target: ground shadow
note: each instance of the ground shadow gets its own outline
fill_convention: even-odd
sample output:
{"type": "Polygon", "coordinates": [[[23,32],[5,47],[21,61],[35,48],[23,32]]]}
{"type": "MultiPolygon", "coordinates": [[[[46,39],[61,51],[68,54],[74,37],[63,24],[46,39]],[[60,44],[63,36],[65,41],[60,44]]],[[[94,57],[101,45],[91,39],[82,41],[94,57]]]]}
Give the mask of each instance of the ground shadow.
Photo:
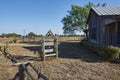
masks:
{"type": "Polygon", "coordinates": [[[109,62],[115,64],[120,64],[120,59],[115,60],[109,62]]]}
{"type": "Polygon", "coordinates": [[[27,79],[36,80],[36,79],[33,78],[35,77],[31,75],[27,68],[29,66],[37,73],[38,77],[37,76],[38,79],[37,80],[42,80],[40,79],[44,80],[48,80],[48,78],[37,70],[31,63],[27,63],[27,64],[24,65],[24,64],[19,65],[18,68],[18,72],[17,72],[12,80],[26,80],[26,79],[29,80],[27,79]],[[26,76],[27,73],[28,76],[26,76]],[[26,73],[26,74],[25,75],[25,73],[26,73]],[[25,78],[25,77],[26,77],[27,78],[25,78]]]}
{"type": "Polygon", "coordinates": [[[41,58],[39,57],[28,56],[24,56],[18,55],[13,57],[17,58],[16,59],[20,60],[24,60],[35,61],[41,61],[41,58]]]}
{"type": "Polygon", "coordinates": [[[24,46],[26,47],[22,47],[29,50],[33,52],[33,54],[37,55],[39,56],[34,57],[36,56],[28,56],[18,55],[14,55],[14,57],[15,57],[19,60],[23,60],[36,61],[41,61],[40,55],[41,47],[42,46],[24,46]]]}
{"type": "Polygon", "coordinates": [[[41,46],[25,46],[27,47],[22,47],[31,51],[37,51],[39,54],[41,51],[41,46]]]}
{"type": "MultiPolygon", "coordinates": [[[[90,62],[100,62],[107,61],[105,60],[98,55],[97,53],[93,52],[92,51],[87,49],[83,46],[81,46],[79,42],[74,42],[68,41],[70,42],[66,41],[68,42],[59,42],[58,49],[59,53],[58,57],[59,55],[59,58],[63,58],[74,59],[79,59],[83,61],[90,62]]],[[[21,60],[19,59],[26,60],[37,60],[35,61],[42,60],[40,58],[31,56],[20,56],[18,55],[17,57],[16,55],[17,59],[21,60]]],[[[41,51],[41,46],[29,46],[25,47],[22,47],[31,51],[37,51],[39,54],[41,51]]]]}
{"type": "Polygon", "coordinates": [[[18,68],[18,72],[17,72],[12,80],[24,80],[25,76],[24,69],[22,65],[21,64],[18,68]]]}
{"type": "MultiPolygon", "coordinates": [[[[98,54],[87,49],[83,46],[80,45],[80,42],[74,42],[68,41],[70,42],[66,41],[68,42],[59,42],[58,48],[59,54],[59,56],[58,54],[59,58],[65,58],[74,59],[78,59],[89,62],[101,62],[106,61],[98,55],[98,54]]],[[[39,54],[41,51],[41,46],[29,46],[25,47],[22,47],[31,51],[37,51],[39,54]]],[[[29,60],[41,60],[36,57],[28,56],[19,56],[16,58],[24,60],[26,59],[29,60]]]]}
{"type": "Polygon", "coordinates": [[[59,57],[62,58],[78,59],[79,59],[83,61],[92,62],[101,62],[106,61],[98,55],[98,54],[87,49],[83,46],[81,46],[79,42],[61,42],[59,45],[59,57]]]}

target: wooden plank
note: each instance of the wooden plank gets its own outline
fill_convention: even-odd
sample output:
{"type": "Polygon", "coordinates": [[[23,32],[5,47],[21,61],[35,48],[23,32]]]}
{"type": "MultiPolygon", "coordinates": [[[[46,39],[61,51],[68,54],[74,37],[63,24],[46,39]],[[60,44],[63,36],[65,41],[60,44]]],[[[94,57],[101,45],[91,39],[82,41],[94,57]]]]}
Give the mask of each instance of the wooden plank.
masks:
{"type": "Polygon", "coordinates": [[[53,49],[46,49],[44,52],[46,53],[53,52],[53,49]]]}
{"type": "Polygon", "coordinates": [[[45,46],[53,46],[54,44],[54,42],[45,42],[45,46]]]}
{"type": "Polygon", "coordinates": [[[55,56],[57,54],[55,53],[51,54],[46,54],[45,57],[50,56],[55,56]]]}
{"type": "Polygon", "coordinates": [[[28,61],[26,62],[21,62],[12,64],[16,66],[19,65],[24,64],[33,63],[33,61],[28,61]]]}
{"type": "Polygon", "coordinates": [[[54,42],[54,39],[46,39],[43,41],[48,42],[54,42]]]}

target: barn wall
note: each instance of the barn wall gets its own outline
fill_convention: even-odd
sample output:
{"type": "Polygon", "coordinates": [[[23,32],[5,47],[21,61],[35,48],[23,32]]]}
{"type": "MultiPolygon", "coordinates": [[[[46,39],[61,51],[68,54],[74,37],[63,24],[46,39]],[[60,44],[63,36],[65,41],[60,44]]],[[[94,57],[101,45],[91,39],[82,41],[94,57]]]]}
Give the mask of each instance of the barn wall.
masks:
{"type": "Polygon", "coordinates": [[[100,29],[100,33],[101,31],[100,36],[100,44],[104,45],[105,41],[105,24],[104,26],[105,22],[105,18],[104,17],[100,17],[100,27],[99,25],[100,29]]]}
{"type": "Polygon", "coordinates": [[[96,25],[97,23],[97,43],[100,44],[101,44],[101,25],[100,27],[101,23],[101,17],[97,15],[97,20],[96,18],[97,22],[96,25]]]}
{"type": "Polygon", "coordinates": [[[105,18],[105,25],[115,22],[116,22],[116,20],[109,18],[105,18]]]}
{"type": "Polygon", "coordinates": [[[113,17],[109,16],[105,16],[107,17],[101,17],[101,21],[100,19],[101,23],[101,34],[102,32],[101,37],[101,44],[105,45],[112,45],[117,46],[117,37],[118,29],[117,31],[118,27],[118,16],[116,20],[116,15],[115,17],[111,16],[113,17]],[[113,24],[111,23],[115,23],[114,28],[114,29],[111,30],[114,30],[115,28],[114,37],[115,39],[114,40],[114,44],[113,42],[110,44],[110,40],[108,38],[107,41],[106,40],[107,36],[104,35],[106,34],[105,31],[106,33],[105,29],[107,29],[106,26],[107,25],[111,26],[108,24],[113,24]]]}
{"type": "Polygon", "coordinates": [[[97,18],[97,14],[93,11],[92,10],[91,15],[89,19],[89,41],[93,42],[98,43],[98,27],[97,22],[98,24],[97,18]]]}
{"type": "Polygon", "coordinates": [[[96,12],[92,11],[91,12],[89,18],[88,24],[89,28],[88,27],[89,31],[89,40],[90,42],[94,42],[99,44],[106,45],[106,42],[109,42],[109,38],[108,40],[107,38],[108,41],[106,41],[106,40],[107,36],[105,36],[106,32],[105,34],[106,27],[104,26],[111,24],[111,23],[115,23],[116,24],[112,27],[113,28],[109,30],[111,31],[113,29],[115,31],[112,31],[114,34],[114,39],[115,37],[114,42],[112,40],[113,45],[118,45],[118,38],[119,40],[119,47],[120,45],[120,39],[118,35],[119,34],[120,36],[120,33],[118,29],[119,26],[120,28],[120,16],[117,15],[115,16],[116,15],[112,16],[108,15],[102,16],[97,15],[96,12]],[[94,32],[96,33],[95,36],[96,36],[95,39],[92,37],[94,32]],[[94,29],[94,31],[91,29],[96,28],[96,32],[94,29]],[[118,22],[119,20],[119,24],[118,26],[118,22]]]}

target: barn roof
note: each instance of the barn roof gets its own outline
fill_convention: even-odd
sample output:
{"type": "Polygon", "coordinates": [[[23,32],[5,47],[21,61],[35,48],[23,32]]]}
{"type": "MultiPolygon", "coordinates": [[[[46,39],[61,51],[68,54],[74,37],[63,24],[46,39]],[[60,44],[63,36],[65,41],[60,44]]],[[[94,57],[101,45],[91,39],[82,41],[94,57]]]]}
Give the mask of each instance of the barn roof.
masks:
{"type": "Polygon", "coordinates": [[[103,16],[116,16],[120,15],[120,7],[92,7],[90,10],[87,21],[87,25],[88,23],[88,22],[92,12],[94,12],[98,14],[96,15],[103,16]]]}
{"type": "Polygon", "coordinates": [[[92,7],[93,10],[99,15],[120,15],[120,7],[92,7]]]}

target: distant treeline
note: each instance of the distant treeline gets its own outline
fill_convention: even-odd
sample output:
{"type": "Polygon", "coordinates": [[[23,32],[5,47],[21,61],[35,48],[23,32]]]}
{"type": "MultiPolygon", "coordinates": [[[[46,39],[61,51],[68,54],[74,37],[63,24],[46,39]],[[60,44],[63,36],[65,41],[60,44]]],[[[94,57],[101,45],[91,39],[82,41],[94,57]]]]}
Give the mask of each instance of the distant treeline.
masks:
{"type": "Polygon", "coordinates": [[[21,35],[19,34],[14,33],[10,33],[6,34],[4,33],[0,35],[0,37],[4,38],[5,37],[9,38],[12,37],[21,37],[21,35]]]}
{"type": "Polygon", "coordinates": [[[61,37],[85,37],[85,35],[58,35],[61,37]]]}
{"type": "Polygon", "coordinates": [[[41,37],[43,35],[38,35],[33,32],[30,32],[26,35],[22,35],[15,33],[7,33],[9,34],[4,33],[0,35],[0,37],[4,38],[4,37],[8,38],[12,37],[16,38],[17,37],[24,37],[22,36],[27,37],[41,37]]]}
{"type": "MultiPolygon", "coordinates": [[[[21,37],[25,37],[32,38],[37,37],[41,37],[42,35],[35,34],[34,32],[30,32],[26,35],[22,35],[15,33],[10,33],[6,34],[4,33],[0,35],[0,37],[5,38],[5,37],[8,38],[14,37],[12,38],[21,37]]],[[[59,35],[57,36],[64,37],[84,37],[86,35],[59,35]]],[[[55,35],[57,35],[56,33],[55,35]]]]}

